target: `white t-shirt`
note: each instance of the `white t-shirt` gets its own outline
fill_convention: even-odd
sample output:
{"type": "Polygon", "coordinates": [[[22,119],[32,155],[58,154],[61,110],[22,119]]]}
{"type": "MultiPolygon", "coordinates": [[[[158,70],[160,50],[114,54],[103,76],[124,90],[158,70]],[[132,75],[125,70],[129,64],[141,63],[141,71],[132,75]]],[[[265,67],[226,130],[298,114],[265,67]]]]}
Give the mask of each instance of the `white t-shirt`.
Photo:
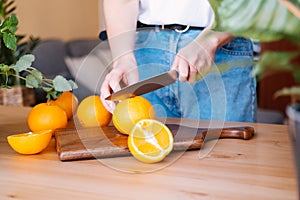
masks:
{"type": "Polygon", "coordinates": [[[143,23],[148,24],[162,25],[163,24],[178,24],[194,26],[202,27],[206,27],[212,24],[214,19],[214,14],[212,9],[208,1],[209,0],[140,0],[140,6],[138,20],[143,23]]]}

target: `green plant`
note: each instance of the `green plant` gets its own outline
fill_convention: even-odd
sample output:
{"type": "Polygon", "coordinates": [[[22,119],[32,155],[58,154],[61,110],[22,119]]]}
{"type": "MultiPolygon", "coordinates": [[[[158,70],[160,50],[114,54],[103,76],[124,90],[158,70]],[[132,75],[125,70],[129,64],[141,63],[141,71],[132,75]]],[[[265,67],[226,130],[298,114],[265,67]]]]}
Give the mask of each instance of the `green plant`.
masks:
{"type": "Polygon", "coordinates": [[[13,13],[16,9],[16,7],[13,0],[0,0],[0,14],[1,30],[0,34],[1,38],[1,46],[0,63],[11,64],[15,63],[21,56],[32,51],[39,42],[39,38],[37,38],[30,36],[28,40],[24,35],[14,35],[18,24],[18,20],[15,14],[13,13]]]}
{"type": "MultiPolygon", "coordinates": [[[[255,71],[255,75],[262,75],[271,71],[291,71],[293,74],[297,83],[300,84],[300,65],[294,65],[292,61],[297,57],[300,56],[300,0],[257,0],[253,1],[247,0],[209,0],[209,1],[215,12],[215,19],[214,30],[231,32],[233,35],[238,36],[246,37],[265,42],[275,41],[283,38],[292,42],[299,47],[294,52],[267,52],[262,55],[256,64],[255,71]]],[[[300,86],[296,86],[291,88],[285,88],[277,92],[275,96],[282,95],[300,95],[300,86]]]]}
{"type": "Polygon", "coordinates": [[[52,80],[46,77],[38,70],[32,67],[32,63],[35,59],[34,55],[30,54],[33,49],[37,44],[39,40],[38,38],[31,37],[26,41],[22,40],[26,37],[23,35],[16,35],[18,20],[16,16],[13,12],[16,8],[13,0],[0,0],[0,86],[3,88],[10,88],[14,85],[21,83],[25,84],[29,88],[37,88],[41,89],[47,93],[47,100],[55,99],[59,96],[65,91],[69,91],[78,88],[75,82],[71,80],[67,80],[63,77],[59,75],[52,80]]]}

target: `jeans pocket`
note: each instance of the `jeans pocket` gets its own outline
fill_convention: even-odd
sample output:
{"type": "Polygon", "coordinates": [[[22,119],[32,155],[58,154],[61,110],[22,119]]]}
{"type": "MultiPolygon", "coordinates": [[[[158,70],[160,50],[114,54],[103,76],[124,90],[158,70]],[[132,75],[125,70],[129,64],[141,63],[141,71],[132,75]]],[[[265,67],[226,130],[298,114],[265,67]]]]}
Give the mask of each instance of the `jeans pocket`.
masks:
{"type": "Polygon", "coordinates": [[[234,56],[253,56],[253,48],[252,43],[249,39],[241,38],[243,37],[238,37],[229,42],[221,47],[217,50],[224,54],[234,56]]]}

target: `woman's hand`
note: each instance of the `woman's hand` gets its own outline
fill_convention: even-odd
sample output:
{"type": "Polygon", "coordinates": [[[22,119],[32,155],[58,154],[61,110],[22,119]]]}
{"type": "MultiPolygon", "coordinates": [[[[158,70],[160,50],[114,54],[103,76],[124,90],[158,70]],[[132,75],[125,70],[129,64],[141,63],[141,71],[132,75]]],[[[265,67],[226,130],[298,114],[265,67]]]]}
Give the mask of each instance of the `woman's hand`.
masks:
{"type": "Polygon", "coordinates": [[[101,98],[103,104],[108,111],[112,113],[115,107],[115,102],[109,100],[105,100],[105,98],[111,95],[112,93],[121,89],[120,83],[127,85],[133,84],[139,80],[139,78],[136,61],[133,53],[131,53],[121,57],[114,62],[112,70],[106,76],[103,82],[100,90],[101,98]]]}
{"type": "Polygon", "coordinates": [[[192,42],[185,47],[181,49],[175,57],[173,64],[171,68],[177,70],[179,74],[179,80],[183,82],[185,81],[194,82],[199,80],[207,74],[210,70],[214,63],[215,57],[215,53],[218,47],[219,47],[233,39],[233,36],[228,33],[222,32],[217,32],[211,31],[208,27],[192,42]]]}
{"type": "Polygon", "coordinates": [[[115,103],[104,99],[113,93],[112,92],[120,89],[120,85],[121,81],[128,85],[138,81],[139,77],[138,76],[137,66],[134,54],[134,46],[137,18],[139,6],[139,0],[103,0],[103,7],[105,19],[106,29],[108,37],[108,40],[111,51],[113,61],[113,65],[112,69],[105,79],[101,86],[100,93],[102,102],[106,109],[112,113],[115,107],[115,103]]]}

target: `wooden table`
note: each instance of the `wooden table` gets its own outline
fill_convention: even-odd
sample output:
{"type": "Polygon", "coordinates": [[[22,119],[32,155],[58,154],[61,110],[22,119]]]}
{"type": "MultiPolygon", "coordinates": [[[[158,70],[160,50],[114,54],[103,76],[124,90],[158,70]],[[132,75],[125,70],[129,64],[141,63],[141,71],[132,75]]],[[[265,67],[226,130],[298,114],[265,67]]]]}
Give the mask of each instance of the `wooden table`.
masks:
{"type": "MultiPolygon", "coordinates": [[[[163,163],[147,165],[154,171],[147,173],[130,173],[119,171],[123,169],[130,169],[134,172],[134,168],[146,167],[130,157],[64,162],[59,160],[55,150],[55,142],[53,138],[46,150],[36,155],[21,155],[13,151],[7,143],[6,136],[11,134],[28,131],[26,118],[30,108],[22,107],[0,107],[0,200],[13,199],[37,200],[48,199],[70,199],[74,200],[79,199],[93,200],[104,199],[229,199],[261,199],[265,200],[270,199],[297,199],[297,187],[293,155],[288,133],[287,126],[283,125],[254,124],[242,123],[233,123],[228,125],[252,125],[256,131],[255,137],[248,141],[233,139],[227,139],[219,140],[213,149],[203,158],[199,159],[199,151],[190,151],[179,155],[173,154],[163,163]]],[[[200,122],[204,127],[206,122],[200,122]]]]}

